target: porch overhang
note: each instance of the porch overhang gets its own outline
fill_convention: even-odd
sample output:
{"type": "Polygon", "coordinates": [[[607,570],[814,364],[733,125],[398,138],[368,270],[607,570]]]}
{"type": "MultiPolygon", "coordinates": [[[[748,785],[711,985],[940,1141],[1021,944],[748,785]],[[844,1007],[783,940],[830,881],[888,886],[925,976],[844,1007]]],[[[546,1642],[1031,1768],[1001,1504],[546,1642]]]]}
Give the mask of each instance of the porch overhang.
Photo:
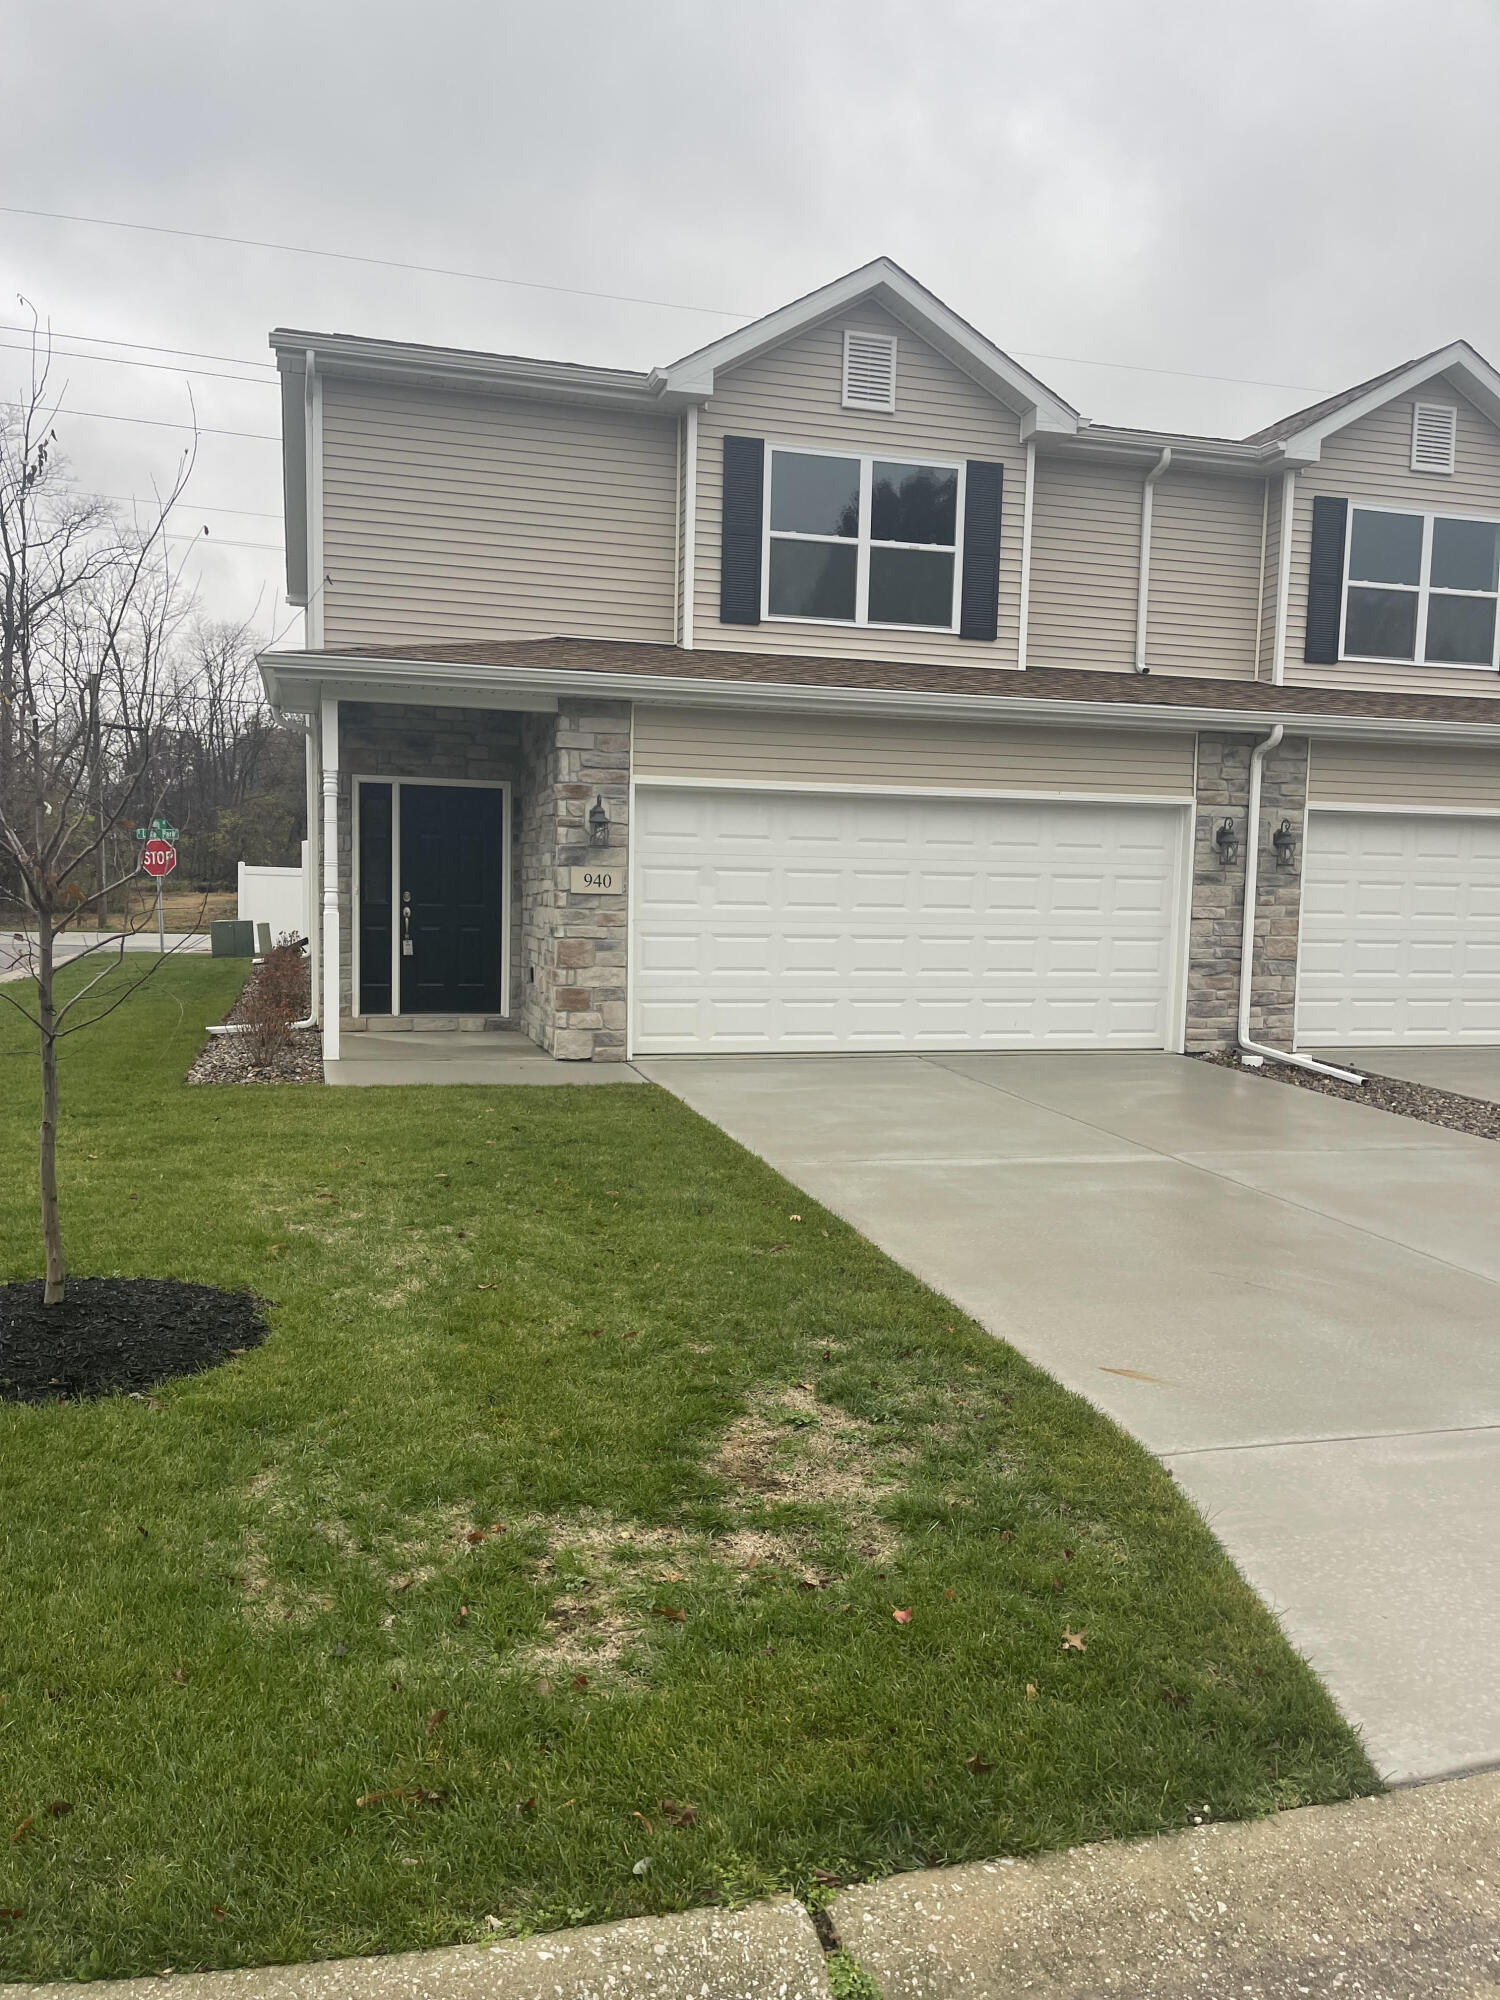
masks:
{"type": "MultiPolygon", "coordinates": [[[[1500,747],[1500,721],[1343,713],[1296,706],[1296,689],[1267,687],[1264,705],[1031,696],[1007,689],[990,694],[733,679],[682,674],[349,655],[279,652],[259,657],[267,697],[278,713],[314,714],[321,699],[555,712],[561,698],[640,701],[658,704],[1007,723],[1260,734],[1279,722],[1288,734],[1311,737],[1500,747]]],[[[1026,675],[997,671],[996,679],[1024,684],[1026,675]]]]}

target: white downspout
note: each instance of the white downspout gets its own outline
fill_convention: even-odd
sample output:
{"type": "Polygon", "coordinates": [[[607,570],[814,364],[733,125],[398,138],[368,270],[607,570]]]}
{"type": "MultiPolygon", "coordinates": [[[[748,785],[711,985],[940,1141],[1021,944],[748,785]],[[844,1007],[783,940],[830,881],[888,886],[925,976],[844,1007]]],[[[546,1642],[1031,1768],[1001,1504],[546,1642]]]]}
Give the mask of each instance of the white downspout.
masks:
{"type": "Polygon", "coordinates": [[[1289,616],[1292,544],[1297,468],[1288,468],[1283,474],[1279,532],[1277,590],[1273,645],[1272,680],[1274,685],[1284,685],[1289,616]]]}
{"type": "Polygon", "coordinates": [[[686,651],[694,648],[694,606],[696,541],[698,437],[698,405],[689,403],[685,413],[686,434],[684,475],[685,501],[683,520],[681,645],[686,651]]]}
{"type": "Polygon", "coordinates": [[[1022,525],[1021,570],[1017,634],[1017,668],[1026,671],[1028,658],[1030,593],[1036,459],[1036,440],[1032,437],[1027,439],[1022,525]]]}
{"type": "Polygon", "coordinates": [[[340,919],[338,889],[338,787],[339,771],[338,698],[326,696],[321,700],[322,834],[322,871],[323,895],[322,952],[323,962],[322,985],[323,1051],[325,1063],[340,1060],[340,919]]]}
{"type": "Polygon", "coordinates": [[[1284,738],[1284,725],[1278,722],[1251,752],[1245,835],[1245,872],[1237,1034],[1238,1048],[1256,1066],[1267,1059],[1361,1086],[1366,1081],[1362,1075],[1327,1064],[1302,1054],[1278,1050],[1252,1039],[1250,1032],[1260,834],[1260,811],[1263,765],[1268,755],[1284,738]]]}
{"type": "Polygon", "coordinates": [[[1168,469],[1173,457],[1172,447],[1164,448],[1157,463],[1146,475],[1143,488],[1140,521],[1140,540],[1134,669],[1137,674],[1146,674],[1150,671],[1146,660],[1152,520],[1155,485],[1168,469]]]}
{"type": "Polygon", "coordinates": [[[305,644],[308,651],[320,650],[324,642],[323,589],[324,580],[323,527],[322,383],[316,372],[314,349],[305,350],[304,428],[305,434],[305,495],[308,592],[304,622],[305,644]]]}

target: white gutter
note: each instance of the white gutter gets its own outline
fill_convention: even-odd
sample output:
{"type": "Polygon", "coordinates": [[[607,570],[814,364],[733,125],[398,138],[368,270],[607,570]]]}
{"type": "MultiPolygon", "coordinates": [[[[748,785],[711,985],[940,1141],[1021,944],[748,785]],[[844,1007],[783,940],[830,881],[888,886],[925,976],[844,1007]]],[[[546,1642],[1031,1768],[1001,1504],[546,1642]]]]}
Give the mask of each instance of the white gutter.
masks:
{"type": "Polygon", "coordinates": [[[1237,1033],[1238,1048],[1256,1067],[1267,1059],[1361,1086],[1366,1081],[1362,1075],[1327,1064],[1298,1053],[1277,1050],[1250,1037],[1260,836],[1260,813],[1263,765],[1268,755],[1283,739],[1286,727],[1279,721],[1251,753],[1245,834],[1245,871],[1237,1033]]]}
{"type": "Polygon", "coordinates": [[[1017,668],[1023,672],[1027,667],[1029,632],[1029,616],[1036,463],[1036,440],[1034,436],[1027,439],[1026,452],[1022,528],[1021,569],[1017,634],[1017,668]]]}
{"type": "MultiPolygon", "coordinates": [[[[283,652],[260,656],[268,698],[278,711],[304,712],[317,706],[321,686],[337,687],[344,699],[445,701],[472,706],[480,696],[491,706],[537,705],[537,698],[561,696],[836,713],[883,713],[929,719],[941,717],[991,722],[1108,724],[1120,728],[1249,731],[1270,726],[1266,709],[985,694],[979,695],[788,682],[719,680],[700,675],[632,673],[560,668],[446,665],[430,661],[283,652]]],[[[1500,746],[1500,702],[1490,702],[1498,720],[1482,723],[1285,710],[1278,717],[1285,731],[1302,735],[1500,746]]]]}
{"type": "Polygon", "coordinates": [[[692,651],[694,644],[694,604],[695,582],[698,440],[698,406],[690,403],[685,414],[686,433],[684,474],[685,508],[683,522],[681,646],[692,651]]]}
{"type": "Polygon", "coordinates": [[[1272,682],[1278,686],[1284,684],[1288,633],[1292,544],[1297,468],[1289,468],[1283,473],[1278,551],[1278,570],[1272,668],[1272,682]]]}
{"type": "Polygon", "coordinates": [[[1146,674],[1150,671],[1146,661],[1152,522],[1155,485],[1169,468],[1173,457],[1172,446],[1163,449],[1157,462],[1146,475],[1143,487],[1140,516],[1140,537],[1134,668],[1137,674],[1146,674]]]}

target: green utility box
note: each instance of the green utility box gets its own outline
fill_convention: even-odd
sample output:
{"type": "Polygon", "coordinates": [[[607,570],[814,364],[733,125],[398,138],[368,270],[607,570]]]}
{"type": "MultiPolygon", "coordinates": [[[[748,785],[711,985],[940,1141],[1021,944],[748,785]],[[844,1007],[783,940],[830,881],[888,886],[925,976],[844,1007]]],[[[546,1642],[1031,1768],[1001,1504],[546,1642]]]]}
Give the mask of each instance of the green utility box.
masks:
{"type": "Polygon", "coordinates": [[[254,926],[250,920],[222,920],[211,923],[211,953],[213,957],[240,957],[249,958],[254,955],[254,926]]]}

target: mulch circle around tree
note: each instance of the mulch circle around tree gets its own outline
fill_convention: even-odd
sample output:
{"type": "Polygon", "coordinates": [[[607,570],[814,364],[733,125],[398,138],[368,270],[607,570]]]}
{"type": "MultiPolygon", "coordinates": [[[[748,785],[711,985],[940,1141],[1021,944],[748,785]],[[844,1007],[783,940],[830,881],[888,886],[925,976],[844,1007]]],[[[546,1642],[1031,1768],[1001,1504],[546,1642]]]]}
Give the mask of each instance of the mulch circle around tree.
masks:
{"type": "Polygon", "coordinates": [[[64,1303],[50,1308],[44,1304],[42,1280],[0,1285],[0,1401],[43,1403],[89,1399],[117,1392],[145,1392],[175,1377],[199,1373],[259,1344],[267,1333],[261,1302],[249,1295],[171,1279],[70,1278],[64,1303]]]}

